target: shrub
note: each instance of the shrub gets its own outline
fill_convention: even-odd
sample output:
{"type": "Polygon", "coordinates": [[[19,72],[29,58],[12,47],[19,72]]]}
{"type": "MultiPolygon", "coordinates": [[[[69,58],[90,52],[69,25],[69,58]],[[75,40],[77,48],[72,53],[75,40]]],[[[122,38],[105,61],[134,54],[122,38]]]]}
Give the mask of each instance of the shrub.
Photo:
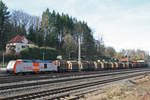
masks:
{"type": "MultiPolygon", "coordinates": [[[[11,60],[21,59],[20,55],[14,55],[6,54],[5,53],[4,58],[5,63],[7,63],[11,60]]],[[[0,63],[2,63],[3,59],[3,55],[1,53],[0,55],[0,63]]]]}
{"type": "Polygon", "coordinates": [[[43,54],[44,52],[44,56],[45,60],[55,60],[57,56],[57,50],[55,48],[45,47],[31,47],[23,49],[20,53],[20,55],[22,59],[43,59],[43,54]]]}

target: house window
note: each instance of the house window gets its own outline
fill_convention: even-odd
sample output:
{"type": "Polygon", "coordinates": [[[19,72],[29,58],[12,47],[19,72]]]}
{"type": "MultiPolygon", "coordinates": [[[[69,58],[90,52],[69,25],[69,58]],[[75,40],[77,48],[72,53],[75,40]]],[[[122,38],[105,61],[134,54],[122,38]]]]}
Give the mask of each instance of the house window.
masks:
{"type": "Polygon", "coordinates": [[[47,64],[44,64],[44,69],[48,68],[47,67],[47,64]]]}
{"type": "Polygon", "coordinates": [[[27,46],[22,46],[22,48],[25,48],[27,46]]]}
{"type": "Polygon", "coordinates": [[[23,45],[22,48],[30,47],[28,45],[23,45]]]}

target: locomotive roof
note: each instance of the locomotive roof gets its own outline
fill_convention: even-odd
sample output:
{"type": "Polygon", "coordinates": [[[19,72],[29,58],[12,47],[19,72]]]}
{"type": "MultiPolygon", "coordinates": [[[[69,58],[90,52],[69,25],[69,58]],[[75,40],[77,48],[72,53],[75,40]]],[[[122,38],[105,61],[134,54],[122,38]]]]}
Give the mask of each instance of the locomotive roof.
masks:
{"type": "MultiPolygon", "coordinates": [[[[49,60],[31,60],[21,59],[21,61],[26,62],[32,62],[45,63],[51,63],[53,61],[49,60]]],[[[19,60],[20,60],[20,59],[19,58],[19,60]]]]}

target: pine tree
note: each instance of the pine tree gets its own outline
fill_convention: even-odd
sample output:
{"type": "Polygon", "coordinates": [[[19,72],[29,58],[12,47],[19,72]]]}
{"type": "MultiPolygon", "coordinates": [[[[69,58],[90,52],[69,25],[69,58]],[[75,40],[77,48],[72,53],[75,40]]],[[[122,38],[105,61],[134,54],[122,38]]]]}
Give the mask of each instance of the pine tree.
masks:
{"type": "Polygon", "coordinates": [[[4,48],[6,40],[5,41],[6,37],[5,39],[6,36],[4,32],[5,30],[5,26],[4,28],[5,25],[8,20],[9,16],[9,12],[7,7],[1,0],[0,2],[0,47],[1,51],[3,47],[4,48]]]}
{"type": "Polygon", "coordinates": [[[33,41],[31,42],[37,43],[35,30],[34,30],[32,26],[29,28],[29,34],[27,36],[28,39],[31,40],[33,41]]]}

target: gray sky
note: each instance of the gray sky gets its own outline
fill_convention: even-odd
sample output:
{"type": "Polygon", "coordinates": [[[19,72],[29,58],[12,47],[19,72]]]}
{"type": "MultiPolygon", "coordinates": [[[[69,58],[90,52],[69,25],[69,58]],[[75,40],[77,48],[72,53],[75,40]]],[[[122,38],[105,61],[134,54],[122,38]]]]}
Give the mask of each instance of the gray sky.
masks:
{"type": "Polygon", "coordinates": [[[121,49],[121,48],[128,49],[141,49],[145,50],[150,51],[150,0],[3,0],[6,4],[8,6],[9,10],[14,10],[12,9],[18,10],[22,10],[32,15],[34,15],[41,16],[43,11],[45,11],[47,7],[51,10],[56,10],[56,11],[61,13],[63,12],[75,17],[79,20],[86,21],[91,28],[93,29],[94,33],[94,37],[97,39],[103,36],[104,40],[106,46],[113,46],[117,51],[121,49]]]}

